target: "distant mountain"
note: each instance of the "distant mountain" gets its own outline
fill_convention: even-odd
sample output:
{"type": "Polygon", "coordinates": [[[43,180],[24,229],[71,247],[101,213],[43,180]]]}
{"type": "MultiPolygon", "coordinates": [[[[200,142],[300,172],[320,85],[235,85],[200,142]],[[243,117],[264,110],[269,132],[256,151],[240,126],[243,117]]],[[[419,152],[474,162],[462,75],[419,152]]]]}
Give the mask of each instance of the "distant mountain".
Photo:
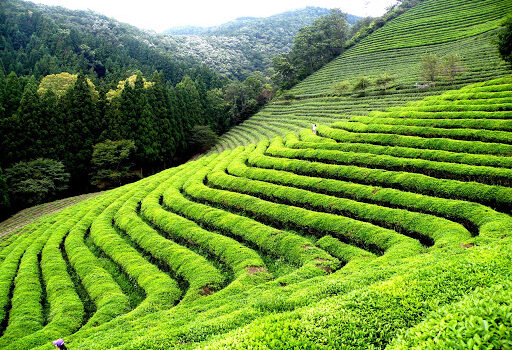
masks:
{"type": "MultiPolygon", "coordinates": [[[[272,58],[279,54],[289,51],[293,43],[294,38],[300,28],[311,25],[316,18],[330,13],[329,9],[317,7],[309,7],[299,10],[290,11],[264,18],[244,17],[213,27],[199,27],[195,26],[175,27],[165,31],[169,44],[178,47],[177,52],[185,57],[192,57],[205,63],[219,72],[231,78],[242,79],[254,71],[265,71],[270,67],[272,58]]],[[[360,17],[348,15],[348,24],[354,24],[360,17]]]]}

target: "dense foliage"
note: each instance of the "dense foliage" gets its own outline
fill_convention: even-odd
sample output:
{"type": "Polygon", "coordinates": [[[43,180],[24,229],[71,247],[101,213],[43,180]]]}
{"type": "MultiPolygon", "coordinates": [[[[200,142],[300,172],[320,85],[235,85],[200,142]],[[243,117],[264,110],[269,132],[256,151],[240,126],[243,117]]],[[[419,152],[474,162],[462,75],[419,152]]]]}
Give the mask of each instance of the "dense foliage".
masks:
{"type": "Polygon", "coordinates": [[[331,10],[330,14],[316,19],[311,26],[301,28],[295,38],[292,49],[289,53],[274,58],[273,62],[273,66],[276,72],[274,78],[276,85],[282,88],[287,89],[320,68],[325,64],[341,54],[347,38],[348,26],[347,19],[347,15],[338,10],[331,10]]]}
{"type": "Polygon", "coordinates": [[[38,204],[44,201],[53,199],[68,188],[70,175],[66,170],[62,162],[49,159],[40,158],[29,162],[19,162],[7,169],[5,174],[9,196],[14,206],[19,207],[23,207],[38,204]]]}
{"type": "Polygon", "coordinates": [[[499,51],[504,60],[512,64],[512,16],[508,16],[506,20],[502,23],[504,27],[498,34],[497,42],[499,51]]]}
{"type": "Polygon", "coordinates": [[[92,171],[91,178],[91,183],[101,189],[114,187],[122,185],[132,181],[138,177],[133,168],[135,164],[134,159],[134,154],[136,149],[135,144],[132,140],[123,140],[115,141],[108,140],[94,145],[91,162],[92,171]]]}
{"type": "MultiPolygon", "coordinates": [[[[103,187],[122,183],[131,176],[114,174],[110,165],[103,163],[104,169],[96,167],[90,172],[94,146],[107,140],[134,142],[133,161],[141,176],[184,161],[212,143],[212,138],[205,144],[194,139],[194,126],[205,126],[219,135],[257,111],[273,94],[262,74],[250,75],[244,83],[227,81],[205,66],[190,59],[176,58],[170,54],[171,49],[156,36],[91,12],[77,11],[49,7],[16,0],[8,0],[0,4],[0,41],[2,48],[0,56],[0,162],[4,170],[19,161],[30,161],[40,157],[62,161],[71,176],[69,194],[92,190],[90,183],[103,187]],[[121,178],[107,180],[106,176],[121,178]]],[[[23,201],[11,201],[18,210],[23,201]]]]}
{"type": "MultiPolygon", "coordinates": [[[[241,18],[218,26],[206,28],[193,27],[172,28],[165,32],[172,35],[167,40],[178,47],[177,51],[182,55],[193,57],[197,60],[205,63],[219,72],[233,78],[244,80],[251,72],[258,71],[264,72],[269,76],[273,57],[280,54],[288,52],[292,47],[295,36],[301,28],[311,25],[316,18],[329,14],[329,9],[313,7],[308,7],[304,9],[291,11],[265,18],[241,18]]],[[[352,15],[347,15],[348,24],[354,24],[359,18],[352,15]]]]}

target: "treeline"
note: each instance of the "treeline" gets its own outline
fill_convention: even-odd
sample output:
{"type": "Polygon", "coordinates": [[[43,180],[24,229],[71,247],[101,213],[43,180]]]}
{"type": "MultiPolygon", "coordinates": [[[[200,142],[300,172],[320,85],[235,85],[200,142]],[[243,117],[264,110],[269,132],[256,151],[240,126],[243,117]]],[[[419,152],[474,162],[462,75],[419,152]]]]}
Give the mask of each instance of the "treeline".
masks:
{"type": "Polygon", "coordinates": [[[225,83],[210,76],[193,79],[187,75],[174,87],[161,73],[155,72],[147,82],[140,73],[120,82],[115,89],[98,88],[83,74],[73,75],[66,73],[47,76],[40,83],[33,77],[19,77],[13,72],[6,75],[0,70],[0,163],[6,178],[11,210],[53,199],[58,196],[84,192],[97,188],[110,188],[180,163],[212,146],[219,135],[254,113],[273,96],[272,91],[261,74],[254,74],[243,82],[225,83]],[[66,186],[62,186],[61,179],[65,179],[66,186]]]}

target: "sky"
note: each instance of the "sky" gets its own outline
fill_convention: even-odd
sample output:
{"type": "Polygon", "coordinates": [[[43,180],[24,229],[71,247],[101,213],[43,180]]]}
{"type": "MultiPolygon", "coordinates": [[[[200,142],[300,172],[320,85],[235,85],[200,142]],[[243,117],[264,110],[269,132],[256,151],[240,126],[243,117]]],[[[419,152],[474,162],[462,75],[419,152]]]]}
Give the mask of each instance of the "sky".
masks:
{"type": "Polygon", "coordinates": [[[144,29],[149,29],[159,32],[171,27],[188,25],[203,26],[219,25],[239,17],[249,16],[254,17],[265,17],[291,10],[312,6],[331,8],[339,8],[343,11],[352,14],[362,16],[379,16],[383,14],[388,6],[396,2],[396,0],[267,0],[248,1],[238,0],[212,0],[208,1],[202,0],[136,0],[32,0],[33,2],[60,6],[72,9],[91,10],[144,29]]]}

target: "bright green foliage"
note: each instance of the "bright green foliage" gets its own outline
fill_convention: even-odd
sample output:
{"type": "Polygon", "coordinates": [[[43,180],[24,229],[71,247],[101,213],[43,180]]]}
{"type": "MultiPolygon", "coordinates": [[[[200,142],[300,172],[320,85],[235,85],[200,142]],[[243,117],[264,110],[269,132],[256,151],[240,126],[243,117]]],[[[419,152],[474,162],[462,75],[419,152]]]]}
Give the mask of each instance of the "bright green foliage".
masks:
{"type": "MultiPolygon", "coordinates": [[[[59,98],[65,95],[66,91],[74,86],[77,80],[78,75],[64,72],[59,74],[54,74],[46,76],[40,81],[39,87],[37,91],[40,95],[44,95],[48,91],[53,91],[59,98]]],[[[90,92],[93,96],[98,94],[93,83],[87,78],[87,85],[89,86],[90,92]]]]}
{"type": "Polygon", "coordinates": [[[508,346],[509,334],[512,218],[509,213],[512,206],[509,124],[512,78],[508,76],[398,107],[326,126],[319,124],[316,136],[310,129],[205,157],[107,192],[35,222],[0,245],[0,313],[4,326],[0,346],[50,349],[50,341],[62,336],[73,349],[103,348],[268,349],[309,348],[313,349],[408,348],[451,348],[458,344],[508,346]]]}
{"type": "Polygon", "coordinates": [[[512,297],[510,286],[510,280],[499,285],[484,289],[479,289],[470,294],[460,301],[449,305],[429,315],[427,319],[398,337],[388,348],[392,349],[431,349],[484,348],[505,349],[512,346],[512,327],[510,315],[512,311],[511,301],[512,297]]]}
{"type": "Polygon", "coordinates": [[[10,198],[15,206],[22,206],[39,204],[45,199],[54,197],[61,192],[68,188],[70,176],[61,162],[49,159],[38,159],[30,162],[19,162],[7,170],[5,174],[10,198]]]}

